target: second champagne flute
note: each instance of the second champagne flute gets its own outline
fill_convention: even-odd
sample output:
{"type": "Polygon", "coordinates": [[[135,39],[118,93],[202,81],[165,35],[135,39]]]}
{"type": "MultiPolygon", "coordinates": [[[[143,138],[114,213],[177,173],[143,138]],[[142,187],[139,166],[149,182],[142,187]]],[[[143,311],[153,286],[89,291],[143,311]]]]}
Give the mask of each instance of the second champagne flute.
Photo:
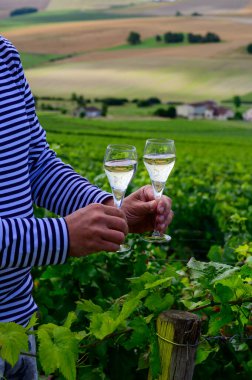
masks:
{"type": "MultiPolygon", "coordinates": [[[[136,171],[137,163],[137,152],[135,147],[131,145],[121,144],[111,144],[107,146],[106,152],[104,158],[104,169],[111,187],[114,200],[114,204],[119,208],[121,207],[127,188],[134,175],[136,171]]],[[[125,252],[130,250],[130,246],[127,244],[121,244],[118,252],[125,252]]]]}
{"type": "MultiPolygon", "coordinates": [[[[174,166],[176,157],[175,150],[175,145],[173,140],[165,139],[148,139],[145,145],[144,154],[143,161],[144,159],[144,164],[149,174],[152,184],[155,199],[161,198],[167,180],[174,166]]],[[[169,235],[161,234],[156,228],[151,235],[145,235],[144,240],[149,242],[164,243],[170,241],[171,237],[169,235]]]]}

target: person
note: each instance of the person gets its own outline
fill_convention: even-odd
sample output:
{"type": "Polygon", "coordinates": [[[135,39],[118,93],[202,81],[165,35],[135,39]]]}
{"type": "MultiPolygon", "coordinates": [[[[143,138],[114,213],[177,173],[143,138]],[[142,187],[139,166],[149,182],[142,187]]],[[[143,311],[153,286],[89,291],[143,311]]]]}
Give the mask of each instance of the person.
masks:
{"type": "MultiPolygon", "coordinates": [[[[151,186],[145,186],[126,197],[121,210],[114,207],[111,194],[103,191],[75,172],[72,167],[62,162],[50,148],[46,140],[46,133],[39,123],[35,110],[34,100],[24,73],[19,54],[11,42],[0,35],[0,322],[14,322],[26,327],[32,315],[38,308],[31,295],[33,284],[30,271],[33,266],[64,264],[69,256],[81,257],[99,251],[116,251],[128,232],[139,233],[152,230],[154,225],[163,233],[172,220],[171,200],[164,195],[159,201],[154,200],[151,186]],[[33,211],[33,204],[46,208],[60,217],[54,218],[35,218],[33,211]]],[[[14,371],[0,359],[0,376],[12,379],[36,379],[34,367],[27,362],[25,367],[23,358],[14,371]]]]}

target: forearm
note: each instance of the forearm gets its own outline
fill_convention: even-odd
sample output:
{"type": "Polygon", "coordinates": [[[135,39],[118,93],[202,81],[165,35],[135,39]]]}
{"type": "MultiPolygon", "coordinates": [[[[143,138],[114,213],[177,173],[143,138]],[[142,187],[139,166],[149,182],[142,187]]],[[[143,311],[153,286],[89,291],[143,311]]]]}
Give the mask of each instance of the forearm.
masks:
{"type": "Polygon", "coordinates": [[[23,267],[57,264],[65,263],[68,252],[68,231],[64,218],[46,218],[42,219],[34,218],[0,218],[0,268],[2,269],[6,268],[23,267]]]}
{"type": "Polygon", "coordinates": [[[63,163],[60,159],[56,158],[54,152],[48,149],[44,153],[43,158],[41,163],[38,161],[34,167],[31,176],[32,191],[34,201],[38,206],[43,207],[59,215],[64,216],[68,215],[73,212],[92,203],[103,203],[106,199],[112,196],[108,193],[103,191],[75,172],[70,166],[63,163]]]}

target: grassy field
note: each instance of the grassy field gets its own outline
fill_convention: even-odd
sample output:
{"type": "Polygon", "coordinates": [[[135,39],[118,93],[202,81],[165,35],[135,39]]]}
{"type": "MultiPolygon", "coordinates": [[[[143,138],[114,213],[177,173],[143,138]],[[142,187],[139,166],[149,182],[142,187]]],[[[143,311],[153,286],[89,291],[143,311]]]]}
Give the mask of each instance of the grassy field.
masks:
{"type": "Polygon", "coordinates": [[[1,31],[7,31],[18,28],[18,29],[23,28],[30,27],[34,25],[43,24],[49,24],[69,22],[69,23],[74,22],[83,21],[100,20],[121,19],[132,17],[130,18],[138,17],[138,15],[134,15],[130,16],[126,14],[115,14],[111,12],[104,12],[101,10],[92,11],[94,10],[87,11],[73,10],[60,10],[58,11],[49,11],[51,12],[43,11],[39,12],[5,19],[0,21],[1,31]]]}
{"type": "Polygon", "coordinates": [[[66,136],[72,139],[76,139],[76,150],[80,149],[84,144],[89,150],[88,154],[92,154],[92,150],[90,144],[101,148],[99,149],[100,154],[97,158],[98,161],[102,160],[105,148],[108,143],[119,142],[128,143],[136,145],[141,159],[145,140],[151,137],[168,137],[176,141],[178,159],[179,157],[193,156],[195,160],[217,162],[224,159],[251,165],[252,163],[247,157],[251,155],[252,133],[251,125],[240,122],[229,122],[198,120],[190,121],[181,119],[171,120],[114,120],[108,119],[92,120],[78,119],[61,115],[45,113],[39,113],[39,119],[42,125],[47,131],[48,140],[52,143],[56,141],[60,146],[62,144],[67,147],[68,143],[66,136]]]}
{"type": "Polygon", "coordinates": [[[159,48],[165,48],[177,46],[178,47],[184,46],[188,45],[188,39],[186,34],[184,38],[184,42],[180,43],[176,43],[168,44],[163,41],[164,40],[157,42],[155,37],[151,37],[143,40],[142,39],[140,44],[132,45],[127,43],[122,45],[111,48],[110,50],[128,50],[133,49],[137,50],[140,49],[159,48]]]}
{"type": "Polygon", "coordinates": [[[229,62],[217,60],[211,61],[205,60],[199,61],[191,59],[187,61],[171,59],[164,68],[156,59],[149,60],[149,55],[145,56],[146,61],[144,62],[144,54],[141,59],[136,57],[133,65],[125,55],[115,61],[112,56],[110,60],[94,62],[86,62],[64,63],[27,70],[27,76],[35,93],[39,95],[60,95],[68,97],[73,92],[87,96],[85,97],[110,96],[127,97],[131,99],[137,97],[144,98],[150,96],[156,96],[165,101],[183,100],[187,101],[208,98],[220,100],[229,98],[236,94],[250,93],[251,85],[248,79],[248,75],[252,70],[247,71],[248,67],[247,63],[229,62]]]}
{"type": "Polygon", "coordinates": [[[23,66],[23,67],[25,70],[39,66],[43,65],[43,64],[52,62],[58,60],[64,59],[67,56],[56,54],[45,54],[27,53],[22,53],[20,54],[23,66]]]}
{"type": "MultiPolygon", "coordinates": [[[[216,174],[220,181],[223,174],[221,171],[226,164],[226,170],[234,170],[234,167],[247,167],[250,172],[252,165],[251,156],[252,130],[249,124],[237,122],[189,121],[176,119],[172,121],[162,120],[93,120],[77,119],[62,115],[43,113],[39,113],[39,120],[47,132],[47,139],[51,146],[62,159],[77,169],[81,174],[87,176],[91,181],[95,180],[97,184],[105,189],[110,190],[103,170],[103,158],[107,144],[121,143],[134,144],[137,148],[139,160],[137,173],[132,186],[136,186],[142,182],[141,172],[145,171],[142,160],[144,146],[146,138],[164,137],[174,139],[176,144],[177,159],[175,168],[169,180],[172,184],[172,177],[176,175],[176,171],[183,170],[185,166],[190,166],[193,161],[193,168],[205,168],[209,165],[218,167],[216,174]]],[[[171,189],[171,196],[176,196],[174,188],[174,195],[171,189]]]]}

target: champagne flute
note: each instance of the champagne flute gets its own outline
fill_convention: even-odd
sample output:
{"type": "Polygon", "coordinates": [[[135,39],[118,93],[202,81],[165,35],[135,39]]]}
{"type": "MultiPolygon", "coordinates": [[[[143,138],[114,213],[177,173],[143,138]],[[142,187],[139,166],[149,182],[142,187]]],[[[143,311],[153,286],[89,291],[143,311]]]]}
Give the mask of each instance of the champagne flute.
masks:
{"type": "MultiPolygon", "coordinates": [[[[165,139],[149,139],[146,141],[143,160],[150,177],[154,194],[154,198],[157,199],[161,198],[167,180],[174,166],[176,157],[175,149],[175,145],[173,140],[165,139]]],[[[162,243],[169,242],[171,239],[170,235],[162,234],[155,228],[153,233],[149,236],[148,234],[144,235],[144,240],[150,242],[162,243]]]]}
{"type": "MultiPolygon", "coordinates": [[[[136,171],[137,165],[137,152],[135,147],[131,145],[110,144],[107,147],[104,158],[104,169],[111,187],[115,206],[120,209],[128,186],[134,175],[136,171]]],[[[130,246],[125,243],[120,246],[119,252],[126,252],[130,250],[130,246]]]]}

